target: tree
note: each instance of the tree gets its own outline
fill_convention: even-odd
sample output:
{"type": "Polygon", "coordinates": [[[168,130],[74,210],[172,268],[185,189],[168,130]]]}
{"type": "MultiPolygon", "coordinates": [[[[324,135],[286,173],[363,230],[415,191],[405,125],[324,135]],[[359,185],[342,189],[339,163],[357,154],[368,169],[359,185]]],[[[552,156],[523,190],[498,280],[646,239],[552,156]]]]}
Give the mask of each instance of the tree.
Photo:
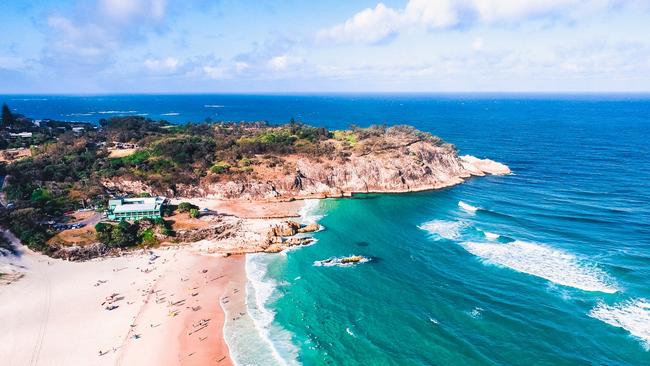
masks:
{"type": "Polygon", "coordinates": [[[112,225],[101,222],[100,222],[95,225],[96,235],[96,239],[100,242],[109,245],[111,241],[111,237],[112,225]]]}
{"type": "Polygon", "coordinates": [[[116,225],[114,225],[111,234],[111,241],[112,246],[116,247],[123,248],[138,244],[137,231],[138,226],[129,223],[125,221],[121,221],[116,225]]]}
{"type": "Polygon", "coordinates": [[[2,107],[2,128],[6,128],[11,125],[13,124],[14,120],[13,114],[12,114],[10,109],[6,103],[4,103],[2,107]]]}
{"type": "Polygon", "coordinates": [[[198,209],[198,206],[195,205],[189,202],[182,202],[177,206],[177,210],[182,213],[184,212],[188,212],[192,209],[198,209]]]}
{"type": "Polygon", "coordinates": [[[199,210],[195,208],[191,208],[189,211],[189,217],[192,218],[198,218],[200,214],[199,210]]]}
{"type": "Polygon", "coordinates": [[[96,234],[96,239],[109,247],[125,248],[136,245],[139,243],[137,232],[138,228],[138,225],[129,223],[125,221],[120,221],[118,224],[114,225],[103,223],[99,223],[95,226],[96,234]]]}

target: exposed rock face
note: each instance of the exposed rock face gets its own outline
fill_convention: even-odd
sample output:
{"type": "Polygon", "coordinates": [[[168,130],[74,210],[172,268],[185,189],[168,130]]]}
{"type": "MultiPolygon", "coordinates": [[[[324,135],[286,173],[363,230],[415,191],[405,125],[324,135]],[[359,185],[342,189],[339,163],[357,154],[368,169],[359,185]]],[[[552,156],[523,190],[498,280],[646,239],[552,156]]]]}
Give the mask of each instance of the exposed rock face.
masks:
{"type": "Polygon", "coordinates": [[[459,157],[453,146],[425,139],[419,139],[409,135],[392,134],[375,144],[367,143],[336,158],[317,158],[304,155],[295,155],[280,157],[285,163],[284,168],[267,169],[258,166],[254,167],[253,174],[222,179],[216,183],[202,182],[196,185],[188,185],[178,184],[173,192],[157,192],[142,183],[117,179],[105,184],[128,193],[153,192],[170,196],[195,197],[208,197],[222,199],[268,200],[283,200],[295,198],[314,198],[347,196],[356,193],[383,192],[404,192],[437,189],[461,183],[470,176],[481,176],[487,174],[506,174],[511,173],[507,166],[487,159],[483,160],[470,156],[459,157]]]}
{"type": "Polygon", "coordinates": [[[467,170],[473,175],[481,176],[486,174],[499,175],[506,175],[511,173],[510,169],[506,165],[487,159],[480,159],[470,155],[465,155],[460,157],[463,167],[467,170]]]}
{"type": "Polygon", "coordinates": [[[320,226],[321,225],[313,223],[315,224],[309,224],[298,229],[298,232],[301,233],[306,233],[315,232],[319,230],[320,230],[320,226]]]}
{"type": "Polygon", "coordinates": [[[221,239],[230,235],[235,227],[231,225],[225,224],[221,224],[201,229],[185,230],[177,232],[174,238],[180,242],[196,242],[202,240],[216,240],[221,239]]]}
{"type": "Polygon", "coordinates": [[[292,221],[286,221],[278,225],[273,226],[269,232],[269,237],[275,237],[292,236],[296,234],[301,227],[299,223],[292,221]]]}
{"type": "Polygon", "coordinates": [[[104,256],[108,254],[117,254],[121,251],[118,249],[110,249],[103,244],[98,243],[88,246],[81,247],[79,246],[66,247],[56,250],[51,256],[54,258],[58,258],[73,261],[80,261],[87,260],[98,257],[104,256]]]}

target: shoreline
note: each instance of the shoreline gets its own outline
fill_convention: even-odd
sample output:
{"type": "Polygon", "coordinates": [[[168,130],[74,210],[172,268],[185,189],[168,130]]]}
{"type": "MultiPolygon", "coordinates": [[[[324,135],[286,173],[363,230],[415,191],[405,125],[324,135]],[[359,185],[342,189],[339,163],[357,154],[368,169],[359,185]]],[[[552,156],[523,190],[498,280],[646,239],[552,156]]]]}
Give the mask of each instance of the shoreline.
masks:
{"type": "Polygon", "coordinates": [[[7,258],[22,277],[7,285],[0,285],[0,322],[11,331],[0,333],[0,357],[8,364],[132,365],[180,365],[203,364],[234,365],[224,336],[225,312],[221,300],[230,287],[233,280],[240,281],[245,270],[243,256],[222,257],[203,255],[184,249],[167,249],[92,260],[84,262],[71,262],[47,257],[20,245],[18,257],[7,258]]]}
{"type": "MultiPolygon", "coordinates": [[[[234,365],[233,351],[237,348],[228,338],[229,326],[240,320],[244,327],[252,325],[259,339],[265,338],[260,329],[260,319],[248,313],[252,309],[247,305],[250,279],[247,272],[246,254],[235,254],[225,258],[221,255],[265,237],[265,231],[285,219],[296,218],[304,224],[306,220],[317,220],[314,210],[319,207],[321,199],[351,197],[354,192],[337,197],[311,196],[262,202],[229,200],[214,198],[177,198],[178,202],[185,200],[244,223],[235,227],[237,236],[220,240],[204,240],[184,245],[174,245],[149,251],[131,252],[115,257],[105,257],[82,262],[70,262],[52,258],[33,252],[21,245],[19,247],[24,254],[16,260],[24,266],[23,277],[8,286],[0,286],[0,294],[10,297],[11,301],[0,303],[0,322],[25,334],[15,338],[0,335],[0,357],[18,364],[32,363],[28,356],[63,364],[127,365],[134,364],[179,365],[202,364],[234,365]],[[16,320],[39,313],[46,314],[26,324],[16,320]],[[104,300],[117,297],[115,309],[104,308],[104,300]],[[53,336],[54,332],[67,334],[73,341],[69,343],[53,336]],[[25,300],[33,292],[46,294],[44,299],[37,296],[25,300]]],[[[442,189],[462,183],[465,179],[460,178],[451,182],[421,189],[371,191],[355,193],[402,193],[442,189]]],[[[278,352],[269,338],[271,352],[278,352]]],[[[270,326],[266,319],[261,326],[270,326]]],[[[264,307],[265,303],[252,305],[264,307]]]]}

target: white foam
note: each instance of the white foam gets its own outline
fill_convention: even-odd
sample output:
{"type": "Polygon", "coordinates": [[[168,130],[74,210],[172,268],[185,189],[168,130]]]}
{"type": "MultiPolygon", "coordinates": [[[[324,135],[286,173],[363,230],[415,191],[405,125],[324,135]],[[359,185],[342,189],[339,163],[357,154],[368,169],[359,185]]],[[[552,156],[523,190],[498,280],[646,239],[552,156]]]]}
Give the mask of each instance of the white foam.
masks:
{"type": "Polygon", "coordinates": [[[343,262],[344,257],[336,258],[338,257],[333,257],[325,260],[317,261],[313,262],[313,266],[332,267],[336,266],[337,267],[351,267],[360,264],[369,262],[371,260],[370,258],[362,257],[359,261],[355,262],[343,262]]]}
{"type": "Polygon", "coordinates": [[[103,114],[122,114],[130,113],[134,113],[138,112],[134,110],[124,111],[114,110],[111,110],[107,111],[100,111],[96,113],[103,114]]]}
{"type": "Polygon", "coordinates": [[[500,235],[499,235],[495,233],[487,232],[483,232],[483,233],[487,240],[494,241],[500,238],[500,235]]]}
{"type": "Polygon", "coordinates": [[[65,115],[69,117],[80,116],[89,116],[93,115],[93,112],[88,112],[90,113],[72,113],[65,115]]]}
{"type": "Polygon", "coordinates": [[[223,108],[226,106],[220,105],[204,105],[205,108],[223,108]]]}
{"type": "Polygon", "coordinates": [[[269,308],[268,304],[276,294],[275,293],[278,284],[267,276],[267,264],[264,260],[265,254],[255,254],[246,256],[247,290],[248,294],[253,293],[253,296],[247,296],[247,302],[248,313],[253,320],[254,326],[258,334],[269,348],[274,360],[273,364],[286,365],[297,365],[298,348],[291,342],[292,334],[285,330],[274,327],[273,322],[275,318],[275,311],[269,308]]]}
{"type": "Polygon", "coordinates": [[[346,330],[347,333],[351,336],[356,338],[355,334],[351,331],[349,327],[347,327],[346,330]]]}
{"type": "Polygon", "coordinates": [[[631,299],[612,306],[606,304],[602,302],[590,311],[589,316],[602,321],[612,326],[624,329],[641,342],[646,351],[650,351],[650,302],[645,299],[631,299]]]}
{"type": "Polygon", "coordinates": [[[467,225],[465,223],[458,221],[432,220],[419,225],[418,228],[426,231],[433,236],[436,240],[445,239],[452,240],[456,240],[460,238],[461,234],[461,229],[467,225]]]}
{"type": "Polygon", "coordinates": [[[475,213],[478,209],[477,207],[473,206],[462,201],[459,201],[458,204],[459,207],[467,212],[471,213],[475,213]]]}
{"type": "Polygon", "coordinates": [[[471,310],[471,311],[467,313],[473,318],[477,319],[480,318],[484,309],[480,307],[475,307],[475,308],[471,310]]]}
{"type": "Polygon", "coordinates": [[[170,113],[166,113],[160,114],[163,116],[177,116],[181,114],[177,112],[168,112],[170,113]]]}
{"type": "Polygon", "coordinates": [[[461,244],[467,251],[481,258],[489,263],[505,266],[516,271],[543,278],[555,283],[588,291],[596,291],[608,293],[614,293],[618,291],[606,273],[596,266],[585,263],[573,255],[544,245],[520,241],[514,241],[506,244],[466,242],[461,244]]]}
{"type": "Polygon", "coordinates": [[[300,223],[303,225],[315,224],[325,216],[320,213],[320,199],[306,199],[298,213],[300,216],[300,223]]]}

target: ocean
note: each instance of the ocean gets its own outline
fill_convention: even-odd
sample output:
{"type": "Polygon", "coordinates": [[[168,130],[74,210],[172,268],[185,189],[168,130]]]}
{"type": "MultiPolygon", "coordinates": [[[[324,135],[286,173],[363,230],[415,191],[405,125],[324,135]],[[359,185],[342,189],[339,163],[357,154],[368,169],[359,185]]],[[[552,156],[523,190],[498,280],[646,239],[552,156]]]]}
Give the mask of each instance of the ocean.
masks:
{"type": "Polygon", "coordinates": [[[0,96],[11,108],[31,117],[97,122],[100,118],[129,113],[178,122],[212,120],[266,120],[276,124],[293,118],[332,129],[375,124],[408,124],[435,134],[456,145],[460,153],[493,159],[508,165],[514,174],[469,179],[466,183],[443,190],[406,194],[358,195],[353,198],[306,201],[303,222],[318,221],[325,229],[315,234],[316,244],[275,255],[248,256],[247,317],[226,323],[226,334],[237,364],[264,365],[649,365],[650,355],[650,95],[437,94],[340,94],[336,95],[226,95],[0,96]],[[318,260],[360,254],[372,260],[348,267],[315,265],[318,260]]]}

